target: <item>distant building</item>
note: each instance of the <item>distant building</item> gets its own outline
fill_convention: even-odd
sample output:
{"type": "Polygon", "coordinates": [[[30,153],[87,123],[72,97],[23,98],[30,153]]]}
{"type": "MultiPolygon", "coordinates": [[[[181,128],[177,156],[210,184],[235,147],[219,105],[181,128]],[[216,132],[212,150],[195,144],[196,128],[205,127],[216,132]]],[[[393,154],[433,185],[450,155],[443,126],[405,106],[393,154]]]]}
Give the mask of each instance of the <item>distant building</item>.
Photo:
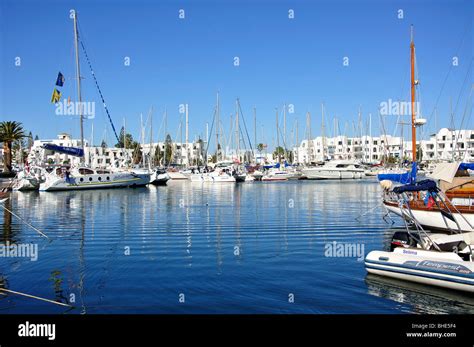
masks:
{"type": "MultiPolygon", "coordinates": [[[[58,135],[58,139],[42,140],[35,140],[28,157],[28,161],[33,164],[49,163],[52,164],[68,164],[79,165],[81,158],[45,149],[42,146],[47,143],[51,143],[59,146],[72,147],[81,147],[81,141],[78,139],[73,139],[69,134],[63,133],[58,135]]],[[[122,167],[132,164],[133,149],[126,149],[114,147],[90,146],[86,139],[84,142],[84,161],[87,165],[95,168],[116,167],[122,167]]],[[[205,147],[202,141],[184,144],[178,143],[171,143],[172,163],[186,165],[196,165],[203,162],[205,155],[205,147]]],[[[162,160],[154,164],[159,166],[164,164],[164,154],[166,146],[165,142],[157,142],[159,143],[145,144],[141,146],[143,155],[145,155],[147,164],[150,153],[150,147],[153,157],[156,153],[158,147],[162,154],[162,160]]]]}
{"type": "MultiPolygon", "coordinates": [[[[366,136],[349,138],[345,136],[329,137],[324,138],[318,137],[312,140],[303,140],[299,146],[293,149],[296,163],[305,164],[322,161],[326,159],[352,159],[370,163],[379,162],[388,157],[397,158],[406,158],[411,159],[412,155],[412,142],[404,140],[402,137],[395,137],[388,135],[383,135],[376,137],[366,136]]],[[[431,135],[429,140],[423,140],[417,141],[417,145],[422,156],[422,161],[450,160],[454,159],[469,162],[474,162],[474,130],[451,130],[443,127],[437,134],[431,135]]]]}

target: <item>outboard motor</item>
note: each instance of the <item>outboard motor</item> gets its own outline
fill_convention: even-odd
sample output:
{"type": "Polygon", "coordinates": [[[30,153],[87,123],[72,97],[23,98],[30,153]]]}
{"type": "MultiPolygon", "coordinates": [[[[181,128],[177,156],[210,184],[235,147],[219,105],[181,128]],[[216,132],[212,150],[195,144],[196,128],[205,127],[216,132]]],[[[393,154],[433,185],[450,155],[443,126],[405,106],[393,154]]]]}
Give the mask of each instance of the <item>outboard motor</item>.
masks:
{"type": "Polygon", "coordinates": [[[390,246],[390,251],[393,251],[395,248],[400,247],[408,248],[409,247],[414,247],[418,244],[414,237],[410,235],[407,231],[397,231],[393,234],[390,246]]]}

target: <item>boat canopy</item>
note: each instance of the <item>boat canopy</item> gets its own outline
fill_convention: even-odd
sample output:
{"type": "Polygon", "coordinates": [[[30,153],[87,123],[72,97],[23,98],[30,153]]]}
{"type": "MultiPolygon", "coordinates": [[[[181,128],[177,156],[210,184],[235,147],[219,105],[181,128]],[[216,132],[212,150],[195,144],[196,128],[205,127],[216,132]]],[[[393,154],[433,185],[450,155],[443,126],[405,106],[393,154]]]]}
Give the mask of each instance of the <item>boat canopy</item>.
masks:
{"type": "MultiPolygon", "coordinates": [[[[276,163],[275,165],[264,165],[265,170],[266,169],[275,168],[279,169],[281,165],[280,164],[280,163],[276,163]]],[[[284,163],[284,167],[289,167],[292,165],[290,164],[289,164],[286,160],[284,163]]]]}
{"type": "Polygon", "coordinates": [[[42,145],[44,149],[53,151],[70,155],[78,157],[83,157],[84,153],[83,149],[74,147],[69,147],[56,145],[51,143],[47,143],[42,145]]]}
{"type": "Polygon", "coordinates": [[[423,191],[436,192],[439,190],[436,184],[436,182],[430,179],[426,179],[428,180],[423,180],[413,184],[409,184],[393,188],[393,191],[398,194],[400,194],[404,192],[417,191],[423,191]]]}

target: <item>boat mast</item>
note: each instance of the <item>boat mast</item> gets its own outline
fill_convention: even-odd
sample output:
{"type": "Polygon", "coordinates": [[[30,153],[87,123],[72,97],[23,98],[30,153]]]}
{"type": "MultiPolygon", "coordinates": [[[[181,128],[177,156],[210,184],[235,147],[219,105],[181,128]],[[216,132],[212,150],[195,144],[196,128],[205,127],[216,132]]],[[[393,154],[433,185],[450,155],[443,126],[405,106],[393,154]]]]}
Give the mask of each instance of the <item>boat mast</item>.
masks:
{"type": "MultiPolygon", "coordinates": [[[[84,140],[83,123],[82,100],[81,91],[80,70],[79,57],[78,40],[77,17],[77,12],[78,11],[74,10],[74,16],[73,21],[74,25],[75,55],[76,70],[77,88],[78,100],[79,104],[80,116],[80,131],[81,147],[84,151],[84,140]]],[[[84,162],[84,156],[81,156],[81,163],[84,162]]]]}
{"type": "Polygon", "coordinates": [[[280,158],[279,141],[279,131],[278,114],[278,108],[276,108],[276,124],[277,146],[276,148],[278,156],[278,163],[280,163],[281,158],[280,158]]]}
{"type": "Polygon", "coordinates": [[[216,116],[216,164],[219,160],[219,115],[220,111],[219,98],[219,92],[217,92],[217,97],[216,116]]]}
{"type": "Polygon", "coordinates": [[[185,106],[185,154],[186,166],[189,166],[189,154],[188,150],[189,134],[189,120],[188,103],[186,103],[185,106]]]}
{"type": "Polygon", "coordinates": [[[286,156],[286,151],[287,147],[286,145],[287,141],[286,134],[286,111],[287,107],[285,102],[284,106],[283,115],[283,143],[285,151],[285,158],[286,156]]]}
{"type": "Polygon", "coordinates": [[[240,164],[240,154],[239,156],[240,148],[240,142],[239,123],[239,111],[238,107],[239,99],[236,99],[236,126],[236,139],[235,137],[236,145],[236,155],[237,159],[239,162],[240,164]]]}
{"type": "Polygon", "coordinates": [[[412,161],[416,161],[416,131],[415,122],[416,118],[415,103],[415,87],[416,83],[415,78],[415,47],[413,37],[413,24],[411,27],[411,41],[410,45],[411,59],[411,100],[412,122],[412,161]]]}
{"type": "Polygon", "coordinates": [[[321,128],[322,136],[322,160],[325,161],[325,149],[326,145],[325,136],[325,131],[324,114],[324,103],[321,104],[322,118],[321,128]]]}
{"type": "Polygon", "coordinates": [[[295,151],[296,152],[295,154],[296,160],[293,160],[294,163],[296,161],[298,164],[299,162],[299,155],[298,147],[299,149],[298,134],[298,120],[296,117],[295,121],[295,125],[296,129],[295,130],[296,134],[295,151]]]}
{"type": "Polygon", "coordinates": [[[256,158],[257,140],[257,123],[256,109],[255,105],[253,109],[254,115],[254,158],[256,164],[256,158]]]}

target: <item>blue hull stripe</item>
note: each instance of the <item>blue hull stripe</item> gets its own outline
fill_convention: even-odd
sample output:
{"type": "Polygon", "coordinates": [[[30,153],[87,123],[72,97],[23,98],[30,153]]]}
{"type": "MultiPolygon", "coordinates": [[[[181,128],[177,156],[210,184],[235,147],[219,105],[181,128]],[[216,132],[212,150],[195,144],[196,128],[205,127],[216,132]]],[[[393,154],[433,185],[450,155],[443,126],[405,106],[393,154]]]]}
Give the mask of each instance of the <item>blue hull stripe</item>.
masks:
{"type": "MultiPolygon", "coordinates": [[[[453,278],[449,278],[432,274],[422,274],[405,271],[401,269],[391,269],[383,268],[371,265],[366,263],[366,267],[372,269],[376,270],[383,271],[398,273],[412,276],[417,277],[422,277],[432,279],[440,280],[446,282],[450,282],[462,284],[467,285],[474,287],[474,283],[472,282],[461,279],[453,278]]],[[[388,266],[392,266],[393,265],[389,265],[385,264],[388,266]]]]}
{"type": "Polygon", "coordinates": [[[474,280],[474,273],[471,272],[470,274],[456,272],[452,271],[448,271],[440,270],[435,268],[421,267],[416,267],[411,265],[397,264],[394,263],[381,261],[365,260],[366,265],[368,263],[376,265],[379,264],[379,265],[394,266],[394,267],[407,269],[421,271],[425,271],[438,274],[454,276],[474,280]]]}

